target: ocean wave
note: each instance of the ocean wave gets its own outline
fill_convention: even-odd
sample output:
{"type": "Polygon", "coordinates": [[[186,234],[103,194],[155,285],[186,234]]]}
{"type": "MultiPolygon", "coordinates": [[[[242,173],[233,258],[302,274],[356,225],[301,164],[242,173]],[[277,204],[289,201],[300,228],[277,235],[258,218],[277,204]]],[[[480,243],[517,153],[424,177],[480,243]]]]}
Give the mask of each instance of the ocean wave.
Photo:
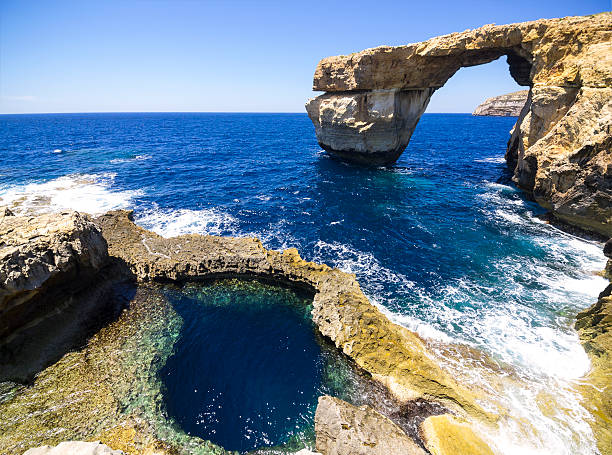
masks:
{"type": "Polygon", "coordinates": [[[319,239],[314,246],[313,251],[314,255],[313,260],[336,267],[345,272],[355,274],[358,278],[367,295],[374,300],[379,296],[389,297],[389,295],[385,290],[385,286],[390,283],[395,284],[400,290],[414,287],[415,283],[403,275],[383,266],[378,259],[376,259],[372,253],[360,251],[354,248],[349,245],[337,242],[326,242],[319,239]]]}
{"type": "Polygon", "coordinates": [[[136,223],[164,237],[173,237],[185,234],[220,235],[230,235],[234,233],[237,221],[233,216],[224,212],[214,208],[197,210],[183,209],[161,209],[156,207],[152,209],[137,213],[135,217],[136,223]]]}
{"type": "Polygon", "coordinates": [[[500,156],[496,157],[490,157],[474,160],[474,162],[481,163],[488,163],[501,164],[506,163],[506,160],[504,156],[500,156]]]}
{"type": "Polygon", "coordinates": [[[150,155],[145,154],[141,155],[137,155],[129,158],[121,158],[109,160],[111,164],[118,164],[131,162],[138,161],[142,161],[151,159],[153,157],[150,155]]]}
{"type": "Polygon", "coordinates": [[[131,206],[135,197],[141,195],[142,191],[124,190],[117,190],[113,188],[115,174],[110,173],[102,174],[72,174],[53,179],[46,182],[7,186],[0,189],[0,204],[9,206],[15,214],[35,214],[74,210],[94,215],[98,215],[110,210],[127,208],[131,206]]]}

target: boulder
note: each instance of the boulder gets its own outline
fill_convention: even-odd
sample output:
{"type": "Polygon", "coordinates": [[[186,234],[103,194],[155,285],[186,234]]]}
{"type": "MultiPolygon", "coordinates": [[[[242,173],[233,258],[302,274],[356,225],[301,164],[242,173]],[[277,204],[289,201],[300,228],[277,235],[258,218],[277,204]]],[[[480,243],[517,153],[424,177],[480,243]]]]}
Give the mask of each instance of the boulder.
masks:
{"type": "Polygon", "coordinates": [[[407,436],[402,429],[386,417],[367,406],[356,407],[340,399],[328,396],[321,396],[319,400],[315,416],[316,449],[323,455],[426,455],[425,451],[407,436]]]}
{"type": "Polygon", "coordinates": [[[75,212],[32,216],[6,216],[6,211],[4,216],[0,217],[0,339],[22,326],[29,324],[34,320],[53,310],[54,306],[63,294],[85,287],[107,261],[107,245],[99,229],[85,216],[75,212]]]}

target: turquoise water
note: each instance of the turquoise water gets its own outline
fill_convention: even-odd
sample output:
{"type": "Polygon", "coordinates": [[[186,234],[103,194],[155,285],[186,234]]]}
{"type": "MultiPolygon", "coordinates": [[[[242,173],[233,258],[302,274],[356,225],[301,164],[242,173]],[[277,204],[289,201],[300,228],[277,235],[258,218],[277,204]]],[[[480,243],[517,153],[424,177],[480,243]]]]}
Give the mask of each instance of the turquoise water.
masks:
{"type": "Polygon", "coordinates": [[[395,321],[421,334],[454,376],[489,389],[516,420],[505,422],[491,438],[499,444],[501,453],[567,454],[592,452],[593,440],[586,416],[572,387],[590,367],[573,328],[574,313],[593,304],[605,281],[592,274],[605,266],[600,244],[568,235],[536,218],[544,211],[514,188],[502,157],[514,118],[476,117],[460,114],[424,114],[405,153],[392,168],[367,169],[333,160],[318,148],[312,125],[305,114],[74,114],[0,116],[0,204],[10,204],[16,212],[53,210],[70,208],[97,213],[114,208],[134,208],[137,222],[167,237],[189,232],[260,237],[268,248],[297,247],[304,258],[323,262],[356,274],[365,294],[395,321]],[[513,387],[496,387],[489,382],[489,368],[470,359],[446,355],[445,347],[459,344],[480,350],[518,381],[513,387]],[[549,392],[556,395],[562,415],[549,416],[537,405],[537,397],[549,392]],[[525,429],[522,422],[530,422],[535,429],[525,429]]]}

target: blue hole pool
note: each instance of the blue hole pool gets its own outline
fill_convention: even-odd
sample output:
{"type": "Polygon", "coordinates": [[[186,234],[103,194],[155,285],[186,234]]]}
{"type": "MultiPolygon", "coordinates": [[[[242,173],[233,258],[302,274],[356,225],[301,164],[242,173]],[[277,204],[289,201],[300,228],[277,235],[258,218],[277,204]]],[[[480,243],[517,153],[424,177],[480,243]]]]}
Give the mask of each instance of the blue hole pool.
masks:
{"type": "Polygon", "coordinates": [[[185,432],[213,442],[229,450],[246,451],[265,446],[276,446],[306,439],[311,433],[318,396],[333,389],[328,375],[329,357],[310,317],[311,299],[288,290],[255,282],[244,282],[231,280],[207,285],[196,285],[166,290],[167,297],[183,321],[180,337],[175,344],[173,353],[160,373],[165,390],[164,400],[167,412],[185,432]]]}

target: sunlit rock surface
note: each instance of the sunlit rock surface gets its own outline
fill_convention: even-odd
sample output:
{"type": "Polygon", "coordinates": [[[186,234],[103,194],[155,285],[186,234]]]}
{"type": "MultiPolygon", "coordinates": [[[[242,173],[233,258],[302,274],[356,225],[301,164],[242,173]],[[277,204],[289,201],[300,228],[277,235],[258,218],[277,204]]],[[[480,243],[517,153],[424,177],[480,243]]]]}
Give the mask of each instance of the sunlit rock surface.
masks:
{"type": "Polygon", "coordinates": [[[579,386],[586,399],[584,403],[594,417],[592,426],[597,438],[600,451],[603,455],[612,454],[612,273],[612,240],[608,240],[603,251],[609,259],[607,264],[606,271],[607,276],[611,281],[607,288],[601,292],[598,300],[593,306],[577,315],[576,326],[585,349],[592,361],[592,368],[588,375],[589,383],[579,386]]]}
{"type": "Polygon", "coordinates": [[[519,116],[527,100],[528,94],[528,89],[489,98],[474,109],[473,115],[478,116],[519,116]]]}
{"type": "Polygon", "coordinates": [[[3,209],[0,218],[0,339],[41,317],[53,310],[53,304],[59,306],[62,298],[83,288],[90,284],[94,276],[105,264],[108,258],[106,243],[97,227],[85,216],[75,212],[34,216],[13,216],[9,209],[3,209]]]}
{"type": "Polygon", "coordinates": [[[340,399],[328,396],[321,396],[319,400],[315,418],[316,444],[316,449],[324,455],[426,455],[425,451],[417,445],[394,423],[368,406],[356,407],[340,399]]]}
{"type": "Polygon", "coordinates": [[[486,25],[478,29],[441,36],[419,43],[393,47],[383,46],[352,54],[325,58],[319,62],[314,75],[313,89],[327,93],[308,101],[306,107],[321,147],[345,160],[371,165],[392,164],[406,147],[418,120],[434,90],[440,87],[462,67],[478,65],[506,56],[511,75],[519,85],[530,87],[528,99],[521,113],[508,146],[507,159],[514,172],[514,180],[538,202],[566,222],[609,236],[612,232],[612,13],[602,13],[597,15],[533,21],[507,25],[486,25]],[[381,115],[375,107],[380,94],[385,94],[386,115],[381,115]]]}
{"type": "Polygon", "coordinates": [[[61,443],[54,447],[46,446],[30,449],[23,454],[25,455],[123,455],[124,452],[117,450],[113,450],[109,447],[99,442],[67,441],[61,443]]]}
{"type": "Polygon", "coordinates": [[[428,417],[423,423],[421,427],[423,437],[425,445],[432,455],[493,455],[492,451],[485,442],[477,436],[469,425],[449,414],[428,417]]]}

